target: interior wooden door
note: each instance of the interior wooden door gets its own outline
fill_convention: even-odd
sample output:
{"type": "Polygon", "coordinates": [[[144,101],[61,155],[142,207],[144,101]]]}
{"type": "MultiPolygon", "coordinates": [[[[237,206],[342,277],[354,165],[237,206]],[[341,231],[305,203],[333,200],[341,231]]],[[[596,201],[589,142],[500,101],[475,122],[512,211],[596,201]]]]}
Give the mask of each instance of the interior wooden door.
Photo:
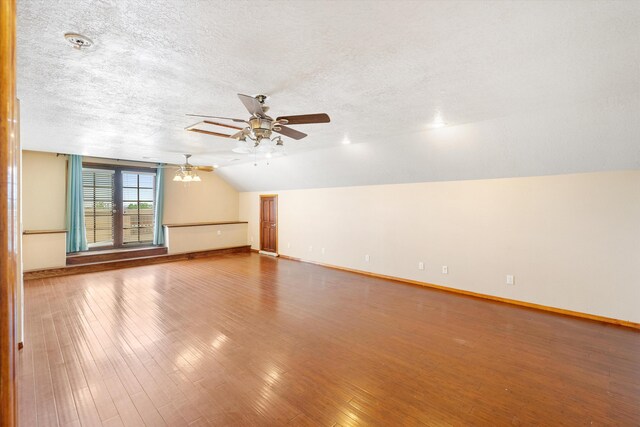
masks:
{"type": "Polygon", "coordinates": [[[260,201],[261,206],[260,231],[260,250],[270,252],[277,253],[277,196],[273,195],[266,196],[261,196],[260,201]]]}

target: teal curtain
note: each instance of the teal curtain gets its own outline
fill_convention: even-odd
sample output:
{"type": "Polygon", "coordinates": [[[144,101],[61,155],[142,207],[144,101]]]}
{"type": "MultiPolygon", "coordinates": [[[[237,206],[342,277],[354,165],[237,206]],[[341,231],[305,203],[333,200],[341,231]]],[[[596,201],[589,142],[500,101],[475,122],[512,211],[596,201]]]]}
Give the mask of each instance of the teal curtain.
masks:
{"type": "Polygon", "coordinates": [[[68,162],[67,197],[66,222],[67,230],[67,253],[85,251],[88,249],[87,243],[83,203],[82,156],[76,155],[70,155],[68,162]]]}
{"type": "Polygon", "coordinates": [[[157,169],[156,176],[154,215],[154,222],[153,245],[164,245],[165,241],[163,222],[163,213],[164,191],[164,169],[161,164],[157,169]]]}

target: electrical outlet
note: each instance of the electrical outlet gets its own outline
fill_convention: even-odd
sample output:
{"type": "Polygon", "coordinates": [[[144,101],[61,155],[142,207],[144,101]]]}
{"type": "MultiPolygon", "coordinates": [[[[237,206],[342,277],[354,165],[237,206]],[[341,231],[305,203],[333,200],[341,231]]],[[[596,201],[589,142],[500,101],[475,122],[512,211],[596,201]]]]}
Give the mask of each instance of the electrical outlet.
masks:
{"type": "Polygon", "coordinates": [[[321,254],[323,254],[324,256],[325,252],[325,248],[323,248],[325,247],[321,248],[321,254]]]}
{"type": "Polygon", "coordinates": [[[291,246],[290,242],[287,242],[287,248],[290,248],[291,246]]]}
{"type": "Polygon", "coordinates": [[[506,275],[506,284],[509,285],[513,285],[515,284],[514,277],[513,275],[506,275]]]}
{"type": "Polygon", "coordinates": [[[221,235],[222,233],[222,231],[221,230],[217,230],[217,235],[221,235]]]}
{"type": "Polygon", "coordinates": [[[448,274],[448,266],[444,265],[442,267],[442,274],[448,274]]]}
{"type": "Polygon", "coordinates": [[[367,253],[364,257],[365,262],[369,262],[370,260],[370,255],[368,254],[367,253]]]}
{"type": "Polygon", "coordinates": [[[254,239],[253,236],[250,236],[250,243],[253,243],[254,239]]]}
{"type": "Polygon", "coordinates": [[[311,246],[309,246],[308,249],[309,252],[312,252],[313,251],[313,247],[311,246]]]}
{"type": "Polygon", "coordinates": [[[425,268],[424,262],[418,262],[418,269],[420,270],[424,270],[425,268]]]}

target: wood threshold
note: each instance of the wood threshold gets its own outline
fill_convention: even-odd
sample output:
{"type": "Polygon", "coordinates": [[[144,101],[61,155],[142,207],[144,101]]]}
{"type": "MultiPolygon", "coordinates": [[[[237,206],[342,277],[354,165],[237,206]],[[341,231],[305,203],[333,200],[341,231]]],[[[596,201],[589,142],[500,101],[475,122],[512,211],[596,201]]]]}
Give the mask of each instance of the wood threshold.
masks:
{"type": "Polygon", "coordinates": [[[120,260],[109,261],[67,266],[24,272],[24,280],[38,279],[63,276],[104,271],[157,264],[169,262],[188,260],[202,258],[224,254],[235,253],[249,253],[250,245],[202,251],[144,257],[120,260]]]}
{"type": "Polygon", "coordinates": [[[261,250],[257,252],[262,255],[265,255],[273,257],[278,257],[279,255],[278,253],[274,252],[267,251],[261,250]]]}
{"type": "Polygon", "coordinates": [[[164,224],[165,227],[174,228],[185,227],[204,226],[219,225],[242,224],[248,224],[248,222],[246,221],[231,221],[227,222],[200,222],[194,223],[172,224],[164,224]]]}
{"type": "Polygon", "coordinates": [[[580,312],[549,306],[521,301],[458,289],[430,283],[370,272],[313,261],[303,259],[280,254],[279,257],[284,259],[317,265],[329,268],[377,278],[401,282],[407,284],[431,288],[447,292],[461,294],[467,296],[489,300],[523,307],[531,309],[545,311],[567,316],[574,317],[636,329],[640,330],[640,323],[580,312]]]}
{"type": "Polygon", "coordinates": [[[24,230],[22,234],[25,235],[49,234],[67,233],[67,230],[63,229],[58,229],[60,230],[24,230]]]}

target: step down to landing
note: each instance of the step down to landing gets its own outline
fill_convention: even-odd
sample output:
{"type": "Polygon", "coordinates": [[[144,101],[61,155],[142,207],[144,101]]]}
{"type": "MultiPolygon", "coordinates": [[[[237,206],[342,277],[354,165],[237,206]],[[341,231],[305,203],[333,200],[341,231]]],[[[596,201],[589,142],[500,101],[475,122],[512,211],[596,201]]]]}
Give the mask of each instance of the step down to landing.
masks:
{"type": "Polygon", "coordinates": [[[66,259],[66,265],[79,265],[110,261],[130,259],[162,255],[167,254],[167,247],[162,247],[155,246],[151,247],[123,249],[101,250],[81,252],[69,254],[66,259]]]}

